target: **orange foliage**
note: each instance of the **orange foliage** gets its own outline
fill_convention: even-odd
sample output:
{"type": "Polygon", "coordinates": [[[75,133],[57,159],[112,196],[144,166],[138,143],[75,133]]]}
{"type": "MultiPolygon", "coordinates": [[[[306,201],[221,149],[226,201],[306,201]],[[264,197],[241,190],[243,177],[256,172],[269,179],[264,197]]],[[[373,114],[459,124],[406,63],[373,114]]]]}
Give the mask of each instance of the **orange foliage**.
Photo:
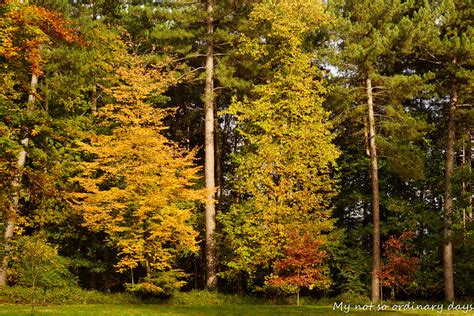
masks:
{"type": "Polygon", "coordinates": [[[269,283],[275,285],[290,285],[298,287],[319,288],[325,288],[329,286],[329,279],[326,272],[325,263],[327,256],[327,252],[320,249],[324,242],[322,240],[318,240],[308,232],[303,235],[294,232],[289,234],[288,239],[288,243],[284,252],[285,258],[276,261],[275,266],[276,277],[269,279],[269,283]]]}
{"type": "Polygon", "coordinates": [[[386,261],[382,266],[380,276],[383,286],[397,286],[397,287],[410,284],[412,282],[419,265],[419,257],[410,256],[411,249],[412,250],[414,246],[410,243],[416,235],[412,232],[405,232],[399,237],[392,236],[383,244],[384,254],[386,261]]]}
{"type": "Polygon", "coordinates": [[[6,6],[6,13],[0,18],[0,55],[11,61],[14,60],[23,59],[28,63],[30,72],[38,76],[42,73],[41,68],[43,61],[40,51],[41,46],[50,44],[56,41],[64,41],[68,43],[78,42],[84,44],[83,40],[78,36],[76,31],[72,26],[73,22],[62,17],[59,13],[40,7],[33,5],[26,5],[13,1],[8,1],[2,6],[6,6]]]}

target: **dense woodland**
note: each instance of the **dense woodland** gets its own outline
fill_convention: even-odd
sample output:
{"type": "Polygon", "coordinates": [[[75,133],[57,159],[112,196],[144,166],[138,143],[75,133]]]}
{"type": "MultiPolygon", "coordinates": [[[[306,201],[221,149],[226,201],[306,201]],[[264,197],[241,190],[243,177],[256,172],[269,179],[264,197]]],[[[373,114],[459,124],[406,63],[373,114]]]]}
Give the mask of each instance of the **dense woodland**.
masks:
{"type": "Polygon", "coordinates": [[[133,0],[5,0],[0,6],[0,163],[1,245],[0,286],[75,287],[105,291],[127,291],[141,295],[169,296],[178,290],[207,289],[230,293],[270,297],[300,294],[315,297],[370,297],[375,302],[385,298],[447,300],[469,299],[474,294],[474,230],[472,202],[474,129],[473,94],[473,2],[469,0],[133,0]]]}

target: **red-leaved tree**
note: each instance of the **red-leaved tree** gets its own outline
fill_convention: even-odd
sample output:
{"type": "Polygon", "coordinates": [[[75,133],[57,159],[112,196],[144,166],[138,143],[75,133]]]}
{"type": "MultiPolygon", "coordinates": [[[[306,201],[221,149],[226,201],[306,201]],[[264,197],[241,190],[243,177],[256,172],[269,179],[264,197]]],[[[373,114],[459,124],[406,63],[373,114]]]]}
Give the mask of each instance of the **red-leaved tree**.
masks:
{"type": "Polygon", "coordinates": [[[383,264],[382,264],[380,276],[382,286],[387,286],[391,288],[391,298],[395,299],[395,288],[401,288],[412,283],[419,266],[419,258],[413,255],[413,249],[414,247],[412,242],[415,236],[415,232],[403,232],[399,237],[391,236],[383,245],[383,250],[385,259],[383,264]]]}
{"type": "Polygon", "coordinates": [[[288,236],[288,242],[284,252],[284,258],[275,262],[275,275],[267,281],[269,284],[279,286],[291,286],[296,289],[297,301],[299,307],[299,298],[300,288],[305,287],[310,289],[319,288],[323,289],[328,287],[330,283],[325,262],[327,258],[327,252],[321,249],[323,241],[315,238],[311,233],[307,232],[302,235],[292,231],[288,236]]]}

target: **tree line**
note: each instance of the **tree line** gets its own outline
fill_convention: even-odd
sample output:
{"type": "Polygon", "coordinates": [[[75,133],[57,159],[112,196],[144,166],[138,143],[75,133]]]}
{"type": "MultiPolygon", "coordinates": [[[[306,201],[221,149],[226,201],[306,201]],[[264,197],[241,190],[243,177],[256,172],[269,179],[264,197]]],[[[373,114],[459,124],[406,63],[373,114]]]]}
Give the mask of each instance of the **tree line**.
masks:
{"type": "Polygon", "coordinates": [[[204,288],[257,295],[370,296],[373,303],[387,297],[453,300],[472,296],[474,267],[470,259],[474,249],[472,198],[472,170],[473,6],[470,0],[385,0],[171,1],[123,1],[9,0],[0,5],[0,87],[0,189],[2,239],[0,285],[76,286],[107,291],[130,291],[138,294],[166,296],[180,289],[204,288]]]}

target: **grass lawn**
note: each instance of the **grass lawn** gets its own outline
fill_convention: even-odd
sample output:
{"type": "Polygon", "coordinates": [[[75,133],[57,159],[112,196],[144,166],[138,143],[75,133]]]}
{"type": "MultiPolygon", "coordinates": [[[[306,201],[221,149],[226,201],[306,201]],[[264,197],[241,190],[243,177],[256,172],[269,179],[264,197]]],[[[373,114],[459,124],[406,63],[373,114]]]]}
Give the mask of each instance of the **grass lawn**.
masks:
{"type": "MultiPolygon", "coordinates": [[[[63,306],[41,306],[35,308],[35,314],[72,315],[182,315],[205,316],[241,316],[249,315],[247,316],[300,315],[325,315],[329,316],[356,315],[385,315],[389,316],[402,315],[474,315],[474,312],[466,313],[459,311],[449,311],[445,310],[441,313],[435,311],[431,312],[417,312],[413,311],[395,312],[379,312],[353,311],[349,313],[344,313],[341,311],[334,311],[331,306],[304,306],[300,307],[292,306],[266,305],[226,305],[192,306],[152,305],[65,305],[63,306]]],[[[0,305],[0,315],[8,315],[31,314],[31,306],[9,305],[0,305]]]]}

